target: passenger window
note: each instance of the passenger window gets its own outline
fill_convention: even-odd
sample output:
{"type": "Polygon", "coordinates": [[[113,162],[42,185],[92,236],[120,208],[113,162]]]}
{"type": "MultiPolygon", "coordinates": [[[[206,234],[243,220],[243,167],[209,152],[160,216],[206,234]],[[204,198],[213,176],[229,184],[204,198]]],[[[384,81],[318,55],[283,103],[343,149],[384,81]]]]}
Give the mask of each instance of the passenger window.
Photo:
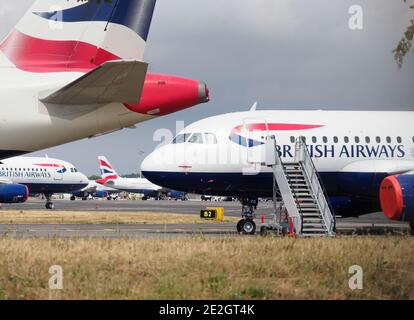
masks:
{"type": "Polygon", "coordinates": [[[205,138],[206,144],[210,145],[214,145],[218,143],[218,141],[216,135],[211,133],[205,133],[205,138]]]}
{"type": "Polygon", "coordinates": [[[370,137],[365,137],[365,139],[366,143],[370,143],[370,137]]]}
{"type": "Polygon", "coordinates": [[[328,143],[328,139],[325,135],[323,138],[323,141],[324,143],[328,143]]]}
{"type": "Polygon", "coordinates": [[[360,143],[360,138],[359,137],[355,137],[355,143],[360,143]]]}
{"type": "Polygon", "coordinates": [[[338,143],[339,139],[338,141],[338,137],[335,136],[333,139],[334,141],[334,143],[338,143]]]}
{"type": "Polygon", "coordinates": [[[402,142],[402,138],[401,137],[397,137],[397,143],[401,144],[402,142]]]}
{"type": "Polygon", "coordinates": [[[191,137],[188,142],[190,143],[197,144],[203,144],[203,137],[201,133],[194,133],[191,137]]]}
{"type": "Polygon", "coordinates": [[[312,142],[315,143],[317,143],[317,137],[313,136],[312,138],[312,142]]]}
{"type": "Polygon", "coordinates": [[[376,137],[376,141],[377,143],[381,143],[381,138],[380,137],[376,137]]]}
{"type": "Polygon", "coordinates": [[[391,137],[387,137],[386,139],[387,143],[391,143],[392,142],[391,137]]]}
{"type": "Polygon", "coordinates": [[[295,143],[295,137],[293,136],[290,137],[290,142],[293,143],[295,143]]]}
{"type": "Polygon", "coordinates": [[[349,138],[350,137],[346,136],[344,138],[344,143],[348,144],[349,142],[349,138]]]}
{"type": "Polygon", "coordinates": [[[189,134],[180,134],[173,140],[173,144],[181,144],[186,142],[189,136],[189,134]]]}

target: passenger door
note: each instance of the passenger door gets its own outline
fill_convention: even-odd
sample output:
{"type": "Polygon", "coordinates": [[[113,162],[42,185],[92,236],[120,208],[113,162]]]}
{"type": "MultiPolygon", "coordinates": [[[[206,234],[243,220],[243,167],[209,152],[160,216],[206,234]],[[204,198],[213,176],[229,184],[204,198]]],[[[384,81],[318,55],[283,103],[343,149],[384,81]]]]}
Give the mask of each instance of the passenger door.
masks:
{"type": "Polygon", "coordinates": [[[243,119],[243,129],[242,135],[245,139],[242,138],[245,146],[247,161],[249,164],[260,165],[265,163],[265,153],[266,149],[265,144],[266,139],[269,137],[269,133],[267,121],[263,118],[256,118],[252,117],[243,119]]]}

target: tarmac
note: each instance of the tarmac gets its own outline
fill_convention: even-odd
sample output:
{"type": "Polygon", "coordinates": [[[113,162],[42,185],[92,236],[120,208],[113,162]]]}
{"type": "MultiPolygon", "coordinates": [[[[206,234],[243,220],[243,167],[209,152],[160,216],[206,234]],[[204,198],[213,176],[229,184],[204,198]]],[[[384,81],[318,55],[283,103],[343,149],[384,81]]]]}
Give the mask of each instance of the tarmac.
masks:
{"type": "MultiPolygon", "coordinates": [[[[179,224],[157,225],[145,224],[140,225],[122,224],[117,225],[97,224],[8,224],[0,225],[0,236],[20,238],[48,238],[52,237],[69,238],[133,238],[195,236],[207,236],[211,237],[230,236],[238,236],[235,224],[231,223],[222,223],[220,224],[179,224]]],[[[133,212],[175,213],[199,215],[200,211],[208,206],[224,207],[226,216],[239,217],[241,210],[241,205],[237,202],[172,201],[165,200],[161,201],[135,201],[119,200],[115,201],[101,200],[76,201],[62,200],[55,200],[56,211],[104,211],[133,212]]],[[[409,233],[409,227],[407,223],[392,221],[385,218],[382,213],[376,213],[355,218],[337,219],[337,225],[338,233],[345,235],[365,234],[380,235],[397,235],[409,233]]],[[[1,210],[45,210],[43,201],[35,199],[23,204],[13,205],[3,205],[1,210]]],[[[261,202],[257,211],[259,217],[263,214],[268,214],[272,212],[272,202],[261,202]]],[[[258,229],[260,229],[260,219],[257,219],[258,229]]]]}

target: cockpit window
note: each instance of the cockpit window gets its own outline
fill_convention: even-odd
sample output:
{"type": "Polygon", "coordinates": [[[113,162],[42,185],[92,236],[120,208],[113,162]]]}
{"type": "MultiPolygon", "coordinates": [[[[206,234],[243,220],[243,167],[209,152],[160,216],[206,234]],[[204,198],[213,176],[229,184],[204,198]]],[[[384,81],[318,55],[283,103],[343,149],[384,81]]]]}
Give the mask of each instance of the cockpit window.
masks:
{"type": "Polygon", "coordinates": [[[212,133],[205,133],[205,138],[206,144],[210,145],[214,145],[218,143],[218,141],[216,135],[212,133]]]}
{"type": "Polygon", "coordinates": [[[188,142],[190,143],[199,144],[203,144],[203,135],[200,133],[194,133],[191,137],[188,142]]]}
{"type": "Polygon", "coordinates": [[[180,134],[174,139],[172,143],[175,144],[180,144],[184,143],[189,139],[187,138],[191,135],[186,133],[187,134],[180,134]]]}

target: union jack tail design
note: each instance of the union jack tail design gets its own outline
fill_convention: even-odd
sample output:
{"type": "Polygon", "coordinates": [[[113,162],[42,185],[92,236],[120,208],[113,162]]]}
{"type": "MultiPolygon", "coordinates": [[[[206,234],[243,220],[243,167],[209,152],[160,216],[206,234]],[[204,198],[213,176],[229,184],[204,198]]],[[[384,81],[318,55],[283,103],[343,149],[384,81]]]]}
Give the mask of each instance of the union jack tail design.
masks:
{"type": "Polygon", "coordinates": [[[25,71],[32,72],[87,72],[108,61],[117,60],[135,60],[142,61],[155,6],[157,0],[110,0],[106,1],[50,0],[37,0],[12,31],[0,45],[0,50],[10,63],[25,71]]]}
{"type": "Polygon", "coordinates": [[[101,184],[106,184],[108,181],[113,180],[117,180],[119,177],[117,173],[109,162],[106,157],[102,156],[98,157],[101,175],[103,179],[98,180],[97,182],[101,184]]]}

